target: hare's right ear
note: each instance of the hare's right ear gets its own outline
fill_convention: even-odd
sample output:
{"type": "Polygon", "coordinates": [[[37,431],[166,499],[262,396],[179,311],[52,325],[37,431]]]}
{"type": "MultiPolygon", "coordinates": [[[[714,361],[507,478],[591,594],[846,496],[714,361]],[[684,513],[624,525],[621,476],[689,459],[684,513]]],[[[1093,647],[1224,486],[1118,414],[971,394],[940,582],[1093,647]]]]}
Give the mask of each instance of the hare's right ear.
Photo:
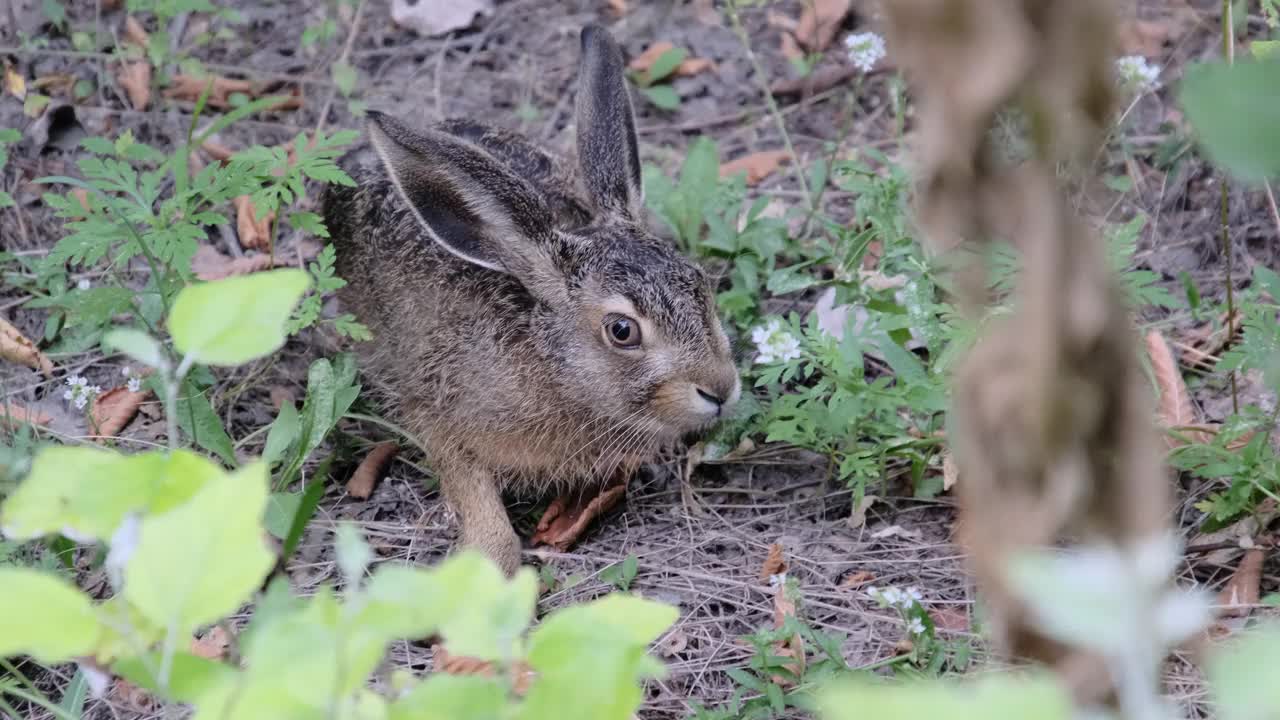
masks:
{"type": "Polygon", "coordinates": [[[453,136],[433,130],[413,131],[392,117],[369,110],[367,129],[373,146],[404,201],[433,240],[453,254],[476,265],[515,276],[534,295],[550,301],[564,294],[563,276],[551,255],[555,239],[553,214],[540,194],[481,148],[453,136]]]}
{"type": "Polygon", "coordinates": [[[581,32],[581,51],[576,106],[578,160],[588,193],[599,210],[633,220],[640,218],[643,199],[640,167],[633,109],[624,73],[624,61],[620,47],[605,29],[596,25],[586,25],[581,32]]]}

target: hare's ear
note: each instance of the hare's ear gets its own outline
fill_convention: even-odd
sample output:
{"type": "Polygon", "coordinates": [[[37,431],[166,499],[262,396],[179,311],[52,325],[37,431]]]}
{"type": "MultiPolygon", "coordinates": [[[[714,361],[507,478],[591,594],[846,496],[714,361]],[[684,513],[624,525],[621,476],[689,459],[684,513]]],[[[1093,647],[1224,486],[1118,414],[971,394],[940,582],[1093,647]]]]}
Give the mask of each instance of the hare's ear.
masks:
{"type": "Polygon", "coordinates": [[[581,32],[581,53],[576,104],[576,116],[578,159],[586,189],[599,210],[631,219],[639,219],[643,200],[641,174],[633,109],[624,73],[624,62],[621,50],[610,34],[598,25],[586,25],[581,32]]]}
{"type": "Polygon", "coordinates": [[[555,239],[553,215],[540,194],[481,148],[463,140],[434,130],[414,131],[388,115],[369,110],[367,128],[373,146],[401,196],[432,239],[453,254],[476,265],[515,276],[536,296],[564,288],[563,278],[550,254],[555,239]]]}

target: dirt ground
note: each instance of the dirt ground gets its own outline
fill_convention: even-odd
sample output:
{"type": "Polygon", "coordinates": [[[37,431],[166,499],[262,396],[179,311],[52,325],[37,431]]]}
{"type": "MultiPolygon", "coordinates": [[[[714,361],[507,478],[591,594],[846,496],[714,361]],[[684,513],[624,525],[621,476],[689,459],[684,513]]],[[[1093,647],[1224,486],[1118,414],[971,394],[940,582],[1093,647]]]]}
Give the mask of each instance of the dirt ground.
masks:
{"type": "MultiPolygon", "coordinates": [[[[876,585],[917,586],[934,614],[952,619],[943,637],[965,637],[974,599],[959,550],[951,544],[954,517],[950,498],[915,500],[890,478],[862,527],[851,526],[849,491],[829,486],[823,458],[789,448],[765,445],[731,463],[701,465],[686,483],[683,456],[655,466],[631,484],[626,501],[569,552],[529,551],[573,587],[551,590],[540,602],[540,612],[611,591],[599,572],[631,554],[639,560],[633,591],[680,607],[680,622],[658,647],[670,674],[651,685],[643,718],[683,718],[697,702],[714,708],[729,699],[736,686],[724,671],[745,666],[754,651],[740,638],[773,622],[773,591],[759,571],[771,544],[783,545],[804,595],[803,616],[814,627],[842,634],[845,658],[855,668],[892,657],[902,636],[901,622],[847,582],[872,576],[876,585]]],[[[470,29],[440,38],[424,38],[393,25],[388,2],[364,1],[349,55],[360,74],[357,96],[370,106],[422,124],[450,115],[480,118],[514,128],[557,149],[568,149],[579,28],[590,21],[609,25],[631,57],[663,39],[714,61],[718,70],[674,82],[684,101],[671,113],[637,100],[642,157],[674,173],[689,141],[704,133],[717,140],[723,158],[783,147],[760,86],[795,75],[781,51],[776,17],[799,17],[802,2],[777,2],[742,13],[754,52],[769,78],[756,78],[746,49],[720,16],[708,16],[697,2],[632,2],[621,17],[603,0],[508,0],[470,29]]],[[[1127,17],[1142,20],[1125,40],[1164,68],[1164,89],[1131,107],[1108,170],[1130,177],[1135,190],[1118,199],[1109,220],[1148,216],[1137,264],[1159,273],[1176,297],[1182,295],[1179,273],[1189,273],[1207,300],[1219,300],[1226,288],[1218,225],[1218,178],[1179,144],[1179,116],[1171,89],[1186,63],[1218,53],[1218,4],[1210,0],[1145,0],[1127,4],[1127,17]]],[[[73,168],[75,141],[85,134],[111,137],[124,130],[165,151],[188,131],[190,103],[174,102],[143,112],[131,110],[120,89],[111,82],[85,101],[29,119],[13,97],[0,99],[0,125],[24,132],[0,181],[19,207],[0,212],[0,249],[20,253],[45,253],[63,232],[30,180],[73,168]]],[[[239,4],[248,26],[193,53],[216,72],[302,91],[303,107],[238,123],[218,138],[232,148],[279,144],[323,121],[329,128],[358,126],[328,75],[348,30],[340,23],[338,41],[311,57],[299,50],[302,28],[323,18],[323,4],[287,1],[239,4]]],[[[418,454],[404,450],[369,500],[354,500],[343,489],[350,467],[335,467],[327,496],[288,572],[301,592],[336,579],[329,547],[335,522],[357,519],[382,559],[427,563],[445,555],[455,539],[450,520],[418,454]]],[[[844,155],[870,145],[897,155],[887,86],[892,72],[869,74],[853,98],[847,85],[779,98],[789,133],[801,160],[825,156],[834,141],[844,155]]],[[[335,337],[309,331],[272,360],[222,374],[214,402],[246,457],[260,452],[264,435],[248,436],[274,418],[273,395],[303,396],[307,363],[341,348],[335,337]]],[[[1237,285],[1255,263],[1280,268],[1276,218],[1263,192],[1232,192],[1231,245],[1237,285]]],[[[61,73],[111,79],[100,55],[78,53],[56,32],[45,49],[24,51],[13,27],[0,32],[0,53],[32,78],[61,73]]],[[[85,435],[84,419],[66,408],[57,384],[8,365],[0,366],[3,395],[53,414],[57,433],[85,435]]],[[[110,387],[119,368],[88,349],[69,348],[54,358],[58,365],[110,387]]],[[[30,298],[8,287],[0,290],[0,311],[31,338],[43,336],[43,314],[20,306],[30,298]]],[[[1234,570],[1234,556],[1191,555],[1184,576],[1217,589],[1234,570]]],[[[1204,420],[1218,420],[1231,409],[1222,383],[1192,383],[1204,420]]],[[[431,649],[405,642],[393,648],[384,677],[394,668],[430,669],[431,649]]],[[[1169,667],[1175,691],[1193,707],[1204,701],[1194,668],[1176,662],[1169,667]]],[[[16,28],[32,36],[43,34],[39,0],[10,0],[16,28]]],[[[136,448],[164,436],[159,412],[144,413],[125,433],[136,448]]],[[[1197,542],[1193,504],[1213,488],[1186,483],[1180,506],[1188,543],[1197,542]]],[[[801,198],[790,172],[778,172],[754,190],[792,203],[801,198]]],[[[856,2],[839,35],[879,27],[873,3],[856,2]]],[[[1149,313],[1142,319],[1176,339],[1194,326],[1190,316],[1149,313]]],[[[131,717],[152,712],[114,694],[94,708],[99,717],[131,717]]],[[[348,421],[342,427],[349,447],[388,438],[376,425],[348,421]]],[[[849,195],[833,191],[824,196],[826,213],[852,223],[849,195]]],[[[511,508],[526,538],[541,507],[527,502],[511,508]]],[[[68,5],[76,22],[95,22],[91,2],[68,5]]],[[[1274,402],[1244,378],[1244,399],[1268,405],[1274,402]]],[[[1263,573],[1263,594],[1280,585],[1274,560],[1263,573]]],[[[304,254],[304,242],[285,233],[281,252],[304,254]]],[[[839,40],[817,71],[841,65],[839,40]]],[[[118,10],[97,20],[110,32],[120,26],[118,10]]],[[[236,242],[214,236],[210,241],[225,253],[237,252],[236,242]]]]}

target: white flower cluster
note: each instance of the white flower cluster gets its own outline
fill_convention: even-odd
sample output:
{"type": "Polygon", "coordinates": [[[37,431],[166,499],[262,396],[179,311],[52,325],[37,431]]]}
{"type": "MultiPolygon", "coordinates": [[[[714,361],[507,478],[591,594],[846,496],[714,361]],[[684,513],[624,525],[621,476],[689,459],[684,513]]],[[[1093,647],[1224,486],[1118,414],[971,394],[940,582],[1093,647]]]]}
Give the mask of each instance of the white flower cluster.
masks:
{"type": "Polygon", "coordinates": [[[785,362],[801,357],[799,339],[784,329],[781,320],[775,318],[766,325],[754,328],[752,332],[752,341],[756,346],[758,354],[756,364],[771,364],[777,362],[785,362]]]}
{"type": "Polygon", "coordinates": [[[122,374],[127,378],[127,390],[130,392],[139,392],[141,388],[141,379],[133,375],[133,371],[130,367],[126,366],[121,369],[122,374]]]}
{"type": "Polygon", "coordinates": [[[849,59],[853,65],[863,72],[870,72],[879,61],[884,57],[886,52],[885,43],[881,36],[872,32],[864,32],[845,37],[845,44],[849,59]]]}
{"type": "Polygon", "coordinates": [[[914,587],[903,589],[894,587],[886,588],[869,587],[867,591],[868,595],[883,605],[904,611],[908,611],[921,602],[923,597],[919,589],[914,587]]]}
{"type": "Polygon", "coordinates": [[[94,385],[89,385],[87,379],[81,376],[72,375],[66,379],[67,388],[63,395],[64,399],[70,402],[78,409],[83,409],[90,399],[102,393],[101,387],[94,385]]]}
{"type": "Polygon", "coordinates": [[[1160,66],[1151,64],[1144,56],[1127,56],[1115,60],[1115,69],[1119,82],[1123,87],[1136,94],[1143,94],[1153,92],[1160,87],[1159,77],[1161,72],[1160,66]]]}

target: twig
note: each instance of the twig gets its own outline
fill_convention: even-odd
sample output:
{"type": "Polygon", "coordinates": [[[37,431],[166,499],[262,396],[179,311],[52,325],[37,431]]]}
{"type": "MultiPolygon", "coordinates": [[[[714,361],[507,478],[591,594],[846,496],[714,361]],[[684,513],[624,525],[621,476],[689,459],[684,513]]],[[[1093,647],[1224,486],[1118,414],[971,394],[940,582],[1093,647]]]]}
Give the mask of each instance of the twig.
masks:
{"type": "MultiPolygon", "coordinates": [[[[365,0],[361,0],[353,17],[347,39],[341,54],[336,62],[341,63],[347,62],[350,56],[361,25],[366,2],[365,0]]],[[[339,90],[335,84],[330,91],[319,115],[313,136],[317,136],[324,129],[327,117],[339,90]]]]}
{"type": "MultiPolygon", "coordinates": [[[[1224,171],[1221,181],[1221,216],[1220,220],[1221,236],[1221,245],[1225,258],[1227,310],[1229,319],[1235,317],[1233,278],[1233,260],[1230,239],[1229,212],[1229,179],[1224,171]]],[[[1229,65],[1234,63],[1234,45],[1233,12],[1231,0],[1223,0],[1222,30],[1224,55],[1229,65]]],[[[1238,386],[1235,370],[1228,370],[1230,383],[1233,413],[1239,414],[1238,386]]]]}
{"type": "Polygon", "coordinates": [[[803,192],[807,207],[811,209],[813,205],[813,198],[805,174],[805,169],[798,156],[775,98],[767,82],[767,74],[754,51],[749,38],[739,16],[736,0],[731,0],[726,5],[726,10],[732,26],[748,58],[765,99],[766,105],[782,137],[786,151],[790,155],[795,176],[803,192]]]}

